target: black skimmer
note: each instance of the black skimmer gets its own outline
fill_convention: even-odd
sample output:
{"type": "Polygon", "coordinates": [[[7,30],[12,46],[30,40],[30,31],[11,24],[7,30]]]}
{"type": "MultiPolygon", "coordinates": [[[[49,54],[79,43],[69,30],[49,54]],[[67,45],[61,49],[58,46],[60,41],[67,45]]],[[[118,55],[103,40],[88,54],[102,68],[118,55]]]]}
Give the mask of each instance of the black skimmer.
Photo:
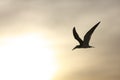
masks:
{"type": "Polygon", "coordinates": [[[99,22],[95,25],[85,34],[84,39],[84,40],[81,39],[76,31],[75,26],[73,29],[73,35],[75,39],[79,42],[79,45],[76,45],[72,50],[76,49],[77,48],[92,48],[94,47],[89,45],[89,44],[91,37],[92,34],[96,28],[100,23],[101,22],[99,22]]]}

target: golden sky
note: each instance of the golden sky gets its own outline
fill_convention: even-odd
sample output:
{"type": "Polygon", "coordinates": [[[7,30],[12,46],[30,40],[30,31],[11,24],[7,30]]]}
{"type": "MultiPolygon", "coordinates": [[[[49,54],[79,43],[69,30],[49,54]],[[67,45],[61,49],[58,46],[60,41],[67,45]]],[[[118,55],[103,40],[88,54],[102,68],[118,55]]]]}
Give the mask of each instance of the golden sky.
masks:
{"type": "Polygon", "coordinates": [[[0,76],[1,74],[0,80],[120,80],[120,30],[120,26],[119,28],[120,22],[120,15],[119,17],[120,11],[120,0],[0,0],[0,76]],[[73,51],[72,50],[73,47],[79,43],[74,39],[72,32],[73,27],[75,26],[77,31],[82,39],[87,31],[94,25],[101,20],[100,26],[98,26],[93,34],[90,42],[91,46],[93,46],[96,48],[84,49],[77,49],[73,51]]]}

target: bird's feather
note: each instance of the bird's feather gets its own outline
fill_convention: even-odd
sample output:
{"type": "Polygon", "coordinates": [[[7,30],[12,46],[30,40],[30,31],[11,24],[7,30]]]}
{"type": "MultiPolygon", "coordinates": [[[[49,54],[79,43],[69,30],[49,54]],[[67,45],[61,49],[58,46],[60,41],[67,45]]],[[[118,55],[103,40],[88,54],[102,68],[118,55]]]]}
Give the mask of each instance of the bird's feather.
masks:
{"type": "Polygon", "coordinates": [[[75,26],[73,29],[73,35],[76,40],[81,44],[83,43],[82,39],[81,39],[76,31],[75,26]]]}
{"type": "Polygon", "coordinates": [[[100,23],[99,21],[96,25],[95,25],[85,34],[84,39],[84,43],[82,44],[87,45],[89,45],[89,42],[91,38],[92,33],[93,33],[96,28],[100,23]]]}

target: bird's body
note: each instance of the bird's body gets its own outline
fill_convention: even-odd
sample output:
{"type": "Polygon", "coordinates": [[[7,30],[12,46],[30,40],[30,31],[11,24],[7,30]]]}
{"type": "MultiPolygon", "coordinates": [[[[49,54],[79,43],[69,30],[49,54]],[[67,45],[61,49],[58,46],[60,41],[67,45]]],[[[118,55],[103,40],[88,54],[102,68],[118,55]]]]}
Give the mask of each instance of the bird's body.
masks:
{"type": "Polygon", "coordinates": [[[73,35],[75,39],[79,42],[79,45],[75,46],[72,50],[76,49],[77,48],[91,48],[93,47],[89,45],[89,42],[92,34],[96,28],[100,23],[99,21],[96,25],[95,25],[85,34],[84,39],[84,40],[81,39],[76,31],[75,26],[73,29],[73,35]]]}

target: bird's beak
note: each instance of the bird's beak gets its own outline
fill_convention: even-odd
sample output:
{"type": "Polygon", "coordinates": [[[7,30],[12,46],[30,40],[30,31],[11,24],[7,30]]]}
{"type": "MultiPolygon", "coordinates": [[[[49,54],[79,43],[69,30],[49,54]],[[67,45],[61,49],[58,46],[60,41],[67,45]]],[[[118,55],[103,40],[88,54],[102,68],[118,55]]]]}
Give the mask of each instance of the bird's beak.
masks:
{"type": "Polygon", "coordinates": [[[72,51],[77,48],[75,47],[72,49],[72,51]]]}

